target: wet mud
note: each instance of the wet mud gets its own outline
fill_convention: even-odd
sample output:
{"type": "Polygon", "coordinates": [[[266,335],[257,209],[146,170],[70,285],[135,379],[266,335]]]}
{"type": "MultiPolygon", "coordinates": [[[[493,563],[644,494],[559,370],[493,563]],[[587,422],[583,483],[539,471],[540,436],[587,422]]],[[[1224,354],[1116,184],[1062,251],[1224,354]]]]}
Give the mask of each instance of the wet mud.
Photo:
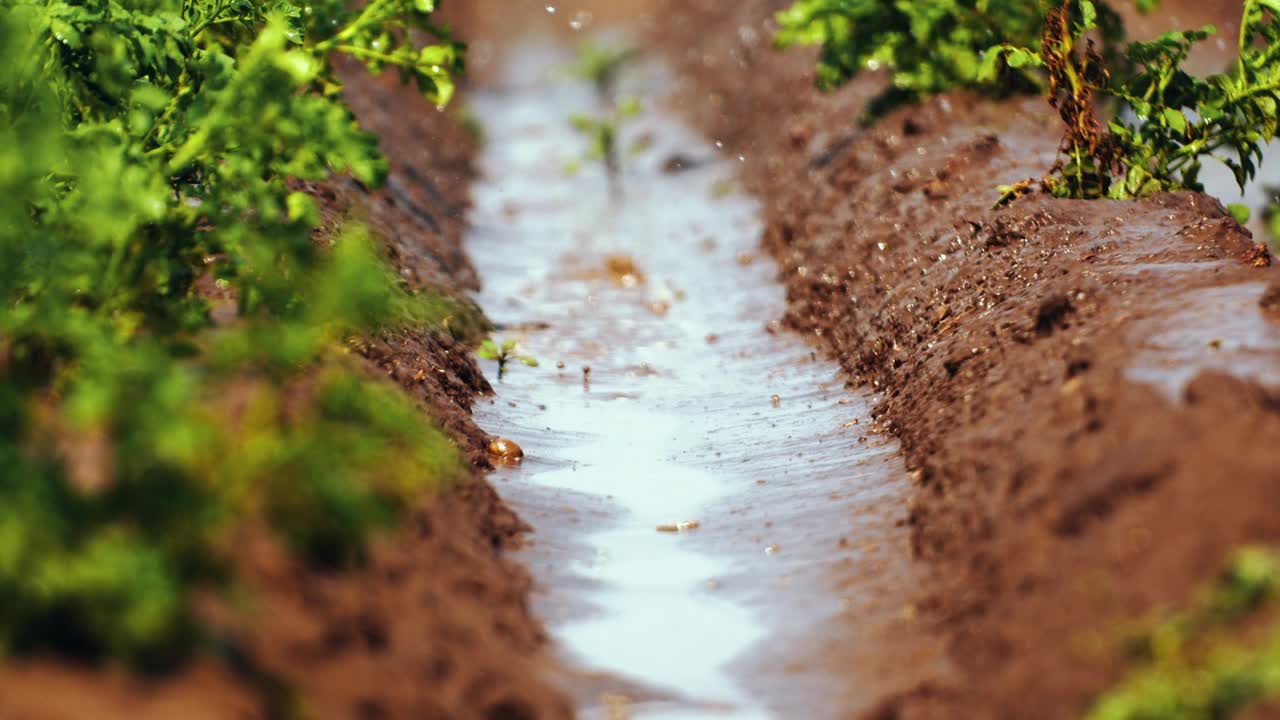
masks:
{"type": "Polygon", "coordinates": [[[885,700],[870,718],[1077,718],[1127,667],[1117,631],[1125,623],[1185,602],[1239,544],[1280,540],[1280,526],[1269,500],[1277,492],[1276,327],[1262,298],[1276,276],[1250,232],[1230,219],[1216,200],[1189,192],[1136,203],[1087,203],[1029,197],[999,211],[980,189],[1039,174],[1051,161],[1058,138],[1039,99],[994,104],[956,93],[898,112],[868,130],[858,130],[855,117],[882,80],[868,76],[825,98],[814,93],[806,53],[777,57],[764,41],[776,2],[743,2],[727,13],[718,3],[667,3],[674,20],[654,36],[688,79],[681,108],[731,153],[745,155],[745,184],[766,201],[765,247],[778,260],[788,292],[787,326],[817,340],[850,376],[884,393],[873,414],[899,439],[916,485],[906,508],[916,557],[937,572],[937,582],[920,593],[921,617],[945,643],[955,674],[885,700]]]}

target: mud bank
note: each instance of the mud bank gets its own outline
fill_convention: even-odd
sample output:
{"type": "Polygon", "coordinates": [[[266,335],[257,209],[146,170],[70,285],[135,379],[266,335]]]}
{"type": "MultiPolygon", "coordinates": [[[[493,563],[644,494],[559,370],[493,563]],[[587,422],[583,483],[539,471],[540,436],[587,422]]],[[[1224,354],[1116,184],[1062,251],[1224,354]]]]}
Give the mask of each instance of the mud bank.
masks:
{"type": "MultiPolygon", "coordinates": [[[[249,542],[240,554],[252,610],[227,627],[235,646],[221,661],[209,660],[171,675],[141,678],[120,668],[79,667],[48,659],[9,665],[0,670],[0,719],[36,720],[308,717],[325,719],[432,718],[520,719],[569,717],[569,705],[548,681],[538,656],[545,636],[529,610],[530,581],[525,570],[503,556],[527,529],[484,480],[486,438],[470,416],[472,400],[490,389],[467,347],[445,334],[424,330],[353,340],[350,350],[366,358],[369,370],[403,386],[450,435],[474,464],[474,475],[455,489],[428,500],[396,532],[379,541],[366,568],[333,575],[302,568],[270,543],[249,542]]],[[[379,135],[393,169],[385,189],[372,194],[343,179],[310,188],[328,218],[351,216],[368,222],[406,284],[456,296],[463,308],[457,319],[459,336],[483,330],[483,316],[467,308],[462,292],[476,287],[476,276],[461,246],[476,144],[455,112],[441,113],[389,76],[374,80],[352,73],[349,99],[363,126],[379,135]]]]}
{"type": "Polygon", "coordinates": [[[875,415],[900,440],[915,480],[914,496],[900,514],[910,524],[916,555],[940,576],[922,597],[919,621],[944,639],[959,675],[886,700],[874,717],[1078,718],[1125,667],[1115,630],[1123,623],[1184,602],[1240,543],[1280,541],[1280,519],[1274,511],[1280,420],[1274,383],[1280,376],[1280,328],[1261,313],[1258,300],[1276,275],[1245,260],[1256,242],[1209,197],[1178,193],[1139,203],[1087,203],[1031,198],[991,211],[995,185],[1038,175],[1051,163],[1059,131],[1039,99],[995,104],[956,94],[896,113],[867,131],[854,121],[880,80],[867,77],[831,97],[813,92],[808,53],[779,56],[769,47],[770,13],[787,3],[755,0],[726,11],[718,2],[672,2],[656,35],[688,81],[680,107],[732,154],[743,154],[746,185],[766,200],[764,246],[777,259],[788,290],[787,326],[818,341],[854,380],[884,393],[875,415]]]}

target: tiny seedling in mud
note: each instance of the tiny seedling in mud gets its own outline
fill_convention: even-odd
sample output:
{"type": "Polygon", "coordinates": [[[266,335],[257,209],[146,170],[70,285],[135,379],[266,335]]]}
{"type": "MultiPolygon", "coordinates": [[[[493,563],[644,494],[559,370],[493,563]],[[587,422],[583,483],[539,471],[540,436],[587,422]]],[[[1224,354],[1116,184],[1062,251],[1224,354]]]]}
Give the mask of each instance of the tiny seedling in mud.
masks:
{"type": "Polygon", "coordinates": [[[578,172],[585,164],[597,162],[603,163],[610,185],[611,195],[616,198],[621,197],[621,176],[622,164],[619,146],[621,129],[627,121],[639,115],[643,109],[640,100],[632,98],[624,101],[616,105],[609,114],[602,116],[595,116],[587,114],[575,114],[570,117],[570,123],[575,130],[587,137],[589,146],[581,159],[568,164],[565,169],[570,174],[578,172]]]}
{"type": "Polygon", "coordinates": [[[1027,181],[1002,189],[1002,202],[1030,191],[1036,186],[1057,197],[1126,199],[1146,197],[1158,192],[1186,189],[1202,191],[1199,175],[1204,159],[1215,158],[1231,169],[1241,190],[1255,177],[1265,147],[1277,134],[1280,116],[1280,0],[1245,0],[1237,43],[1238,58],[1226,72],[1196,78],[1182,68],[1194,45],[1215,33],[1214,27],[1165,34],[1152,41],[1129,44],[1126,68],[1110,65],[1088,38],[1098,29],[1098,10],[1090,0],[1068,1],[1050,13],[1038,48],[1005,43],[992,48],[984,61],[981,76],[991,81],[1005,68],[1042,68],[1048,76],[1049,100],[1066,125],[1058,160],[1041,181],[1027,181]],[[1105,124],[1098,119],[1099,101],[1112,100],[1117,114],[1105,124]]]}
{"type": "Polygon", "coordinates": [[[481,345],[476,354],[483,359],[494,361],[498,362],[498,379],[502,380],[505,375],[507,365],[513,361],[516,361],[530,367],[537,367],[539,363],[534,357],[521,353],[518,342],[513,340],[509,340],[498,342],[488,338],[481,345]]]}
{"type": "MultiPolygon", "coordinates": [[[[862,119],[867,123],[904,104],[953,89],[973,89],[992,95],[1039,91],[1043,80],[1031,69],[1012,61],[1001,67],[998,78],[980,73],[987,49],[1000,43],[1037,48],[1047,17],[1060,4],[1051,0],[951,0],[947,2],[884,2],[877,0],[798,0],[777,15],[776,45],[780,48],[818,45],[822,46],[816,76],[819,87],[829,91],[868,70],[885,70],[890,76],[890,86],[871,102],[862,119]]],[[[1105,52],[1115,54],[1124,33],[1120,16],[1104,3],[1093,4],[1105,52]]],[[[1146,10],[1155,5],[1154,0],[1138,0],[1139,9],[1146,10]]]]}
{"type": "Polygon", "coordinates": [[[607,102],[612,102],[619,74],[624,66],[638,57],[638,50],[624,46],[603,46],[590,41],[585,41],[579,45],[576,63],[569,72],[570,76],[592,84],[601,99],[607,102]]]}

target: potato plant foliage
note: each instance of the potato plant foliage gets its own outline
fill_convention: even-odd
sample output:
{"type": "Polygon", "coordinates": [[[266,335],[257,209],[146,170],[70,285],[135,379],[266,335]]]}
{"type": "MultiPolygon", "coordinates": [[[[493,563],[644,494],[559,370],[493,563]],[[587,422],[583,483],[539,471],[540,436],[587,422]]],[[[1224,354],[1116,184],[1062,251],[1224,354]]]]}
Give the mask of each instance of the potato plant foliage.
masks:
{"type": "Polygon", "coordinates": [[[1237,59],[1226,72],[1196,78],[1181,68],[1195,44],[1213,35],[1214,27],[1167,33],[1152,41],[1131,43],[1126,54],[1134,69],[1130,72],[1115,72],[1087,39],[1097,26],[1098,13],[1090,0],[1067,4],[1051,13],[1038,49],[1007,44],[993,48],[984,64],[983,77],[993,80],[1001,65],[1044,68],[1049,78],[1049,97],[1067,126],[1061,149],[1062,157],[1041,183],[1045,190],[1059,197],[1090,198],[1140,198],[1162,191],[1185,189],[1204,190],[1198,178],[1205,158],[1216,158],[1230,168],[1242,190],[1255,176],[1265,148],[1280,127],[1280,0],[1245,0],[1237,42],[1237,59]],[[1117,115],[1105,124],[1096,117],[1096,98],[1117,100],[1117,115]],[[1073,17],[1068,14],[1073,5],[1082,9],[1073,17]]]}
{"type": "Polygon", "coordinates": [[[368,377],[342,349],[347,338],[379,328],[439,321],[450,307],[398,285],[363,228],[351,224],[318,243],[318,209],[295,183],[346,172],[368,186],[381,182],[388,165],[344,105],[332,58],[347,54],[375,71],[394,69],[438,104],[448,100],[463,48],[432,22],[433,0],[373,0],[356,11],[340,0],[261,3],[248,0],[0,0],[0,392],[0,654],[55,651],[163,665],[199,646],[209,636],[191,611],[195,592],[235,587],[232,554],[248,534],[268,527],[305,560],[337,565],[360,560],[369,531],[393,521],[424,488],[453,478],[461,467],[454,449],[401,393],[368,377]],[[213,322],[213,303],[231,307],[213,322]]]}
{"type": "MultiPolygon", "coordinates": [[[[1060,3],[1049,0],[800,0],[777,14],[778,29],[774,41],[781,49],[804,44],[822,46],[816,75],[819,87],[827,91],[839,86],[866,70],[885,70],[891,77],[889,88],[871,102],[865,117],[870,121],[901,105],[953,89],[972,89],[994,94],[1037,91],[1043,82],[1033,69],[1007,64],[999,78],[983,77],[981,70],[987,49],[1002,42],[1031,47],[1037,46],[1048,16],[1060,3]]],[[[1106,5],[1098,3],[1098,22],[1109,53],[1123,37],[1122,19],[1106,5]]],[[[1138,5],[1144,10],[1154,6],[1154,0],[1139,0],[1138,5]]]]}
{"type": "MultiPolygon", "coordinates": [[[[799,0],[778,15],[777,45],[822,45],[817,74],[819,86],[830,90],[867,69],[887,69],[891,78],[889,89],[869,103],[868,120],[904,103],[953,89],[972,89],[994,94],[1043,88],[1066,125],[1060,160],[1039,184],[1057,197],[1136,199],[1158,192],[1182,189],[1203,190],[1198,177],[1205,159],[1214,157],[1228,166],[1242,188],[1255,177],[1265,144],[1277,135],[1280,97],[1280,0],[1245,0],[1237,44],[1238,58],[1229,70],[1206,77],[1191,76],[1183,67],[1194,45],[1216,32],[1212,27],[1164,34],[1152,41],[1124,44],[1124,27],[1114,9],[1097,0],[1038,0],[1029,3],[1006,0],[943,0],[939,2],[852,0],[799,0]],[[1104,108],[1115,113],[1108,121],[1096,117],[1104,108]]],[[[1036,183],[1029,181],[1002,189],[1006,200],[1029,191],[1036,183]]],[[[1153,8],[1156,0],[1137,0],[1139,11],[1153,8]]]]}

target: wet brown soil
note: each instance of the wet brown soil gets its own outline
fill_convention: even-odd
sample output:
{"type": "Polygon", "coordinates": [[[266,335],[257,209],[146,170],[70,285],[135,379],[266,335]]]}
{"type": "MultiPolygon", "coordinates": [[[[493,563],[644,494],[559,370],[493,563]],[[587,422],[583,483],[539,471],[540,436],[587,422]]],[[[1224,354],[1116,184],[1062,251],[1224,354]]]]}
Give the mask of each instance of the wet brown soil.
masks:
{"type": "Polygon", "coordinates": [[[1077,718],[1124,669],[1114,632],[1119,623],[1183,602],[1237,544],[1280,540],[1273,499],[1279,487],[1280,395],[1272,388],[1280,362],[1280,328],[1264,317],[1258,304],[1276,271],[1253,263],[1255,242],[1210,198],[1193,194],[1166,195],[1142,203],[1078,202],[1032,198],[992,211],[995,185],[1043,173],[1059,140],[1052,115],[1035,99],[995,104],[956,94],[900,111],[869,130],[858,130],[855,116],[881,80],[868,77],[826,98],[812,91],[811,53],[777,56],[769,46],[770,13],[786,2],[751,0],[733,5],[697,0],[668,3],[656,37],[688,78],[681,107],[732,153],[746,156],[744,180],[767,204],[766,249],[778,260],[788,291],[787,325],[819,342],[854,379],[884,393],[875,415],[901,442],[914,478],[914,497],[900,515],[911,527],[915,554],[938,571],[940,580],[922,593],[919,618],[946,642],[958,675],[885,700],[873,718],[1077,718]]]}
{"type": "MultiPolygon", "coordinates": [[[[386,718],[508,720],[569,717],[572,709],[546,679],[539,658],[544,633],[529,611],[530,580],[525,570],[503,556],[527,529],[483,480],[485,435],[470,417],[472,399],[490,390],[467,348],[447,334],[421,329],[353,341],[351,350],[366,358],[369,370],[403,386],[454,439],[475,466],[475,474],[457,488],[425,501],[399,531],[379,541],[366,568],[332,575],[300,567],[269,542],[246,542],[240,557],[249,595],[248,610],[224,621],[238,648],[231,664],[209,660],[165,677],[142,678],[121,669],[77,667],[53,659],[11,663],[0,670],[0,717],[4,720],[157,720],[292,717],[375,720],[386,718]]],[[[475,144],[456,112],[439,113],[390,76],[370,81],[350,72],[350,100],[364,126],[380,135],[393,169],[386,189],[370,194],[347,180],[310,188],[330,218],[348,213],[369,222],[405,282],[416,288],[453,294],[476,288],[476,276],[461,246],[475,144]]],[[[474,335],[484,322],[460,297],[454,335],[474,335]]]]}

